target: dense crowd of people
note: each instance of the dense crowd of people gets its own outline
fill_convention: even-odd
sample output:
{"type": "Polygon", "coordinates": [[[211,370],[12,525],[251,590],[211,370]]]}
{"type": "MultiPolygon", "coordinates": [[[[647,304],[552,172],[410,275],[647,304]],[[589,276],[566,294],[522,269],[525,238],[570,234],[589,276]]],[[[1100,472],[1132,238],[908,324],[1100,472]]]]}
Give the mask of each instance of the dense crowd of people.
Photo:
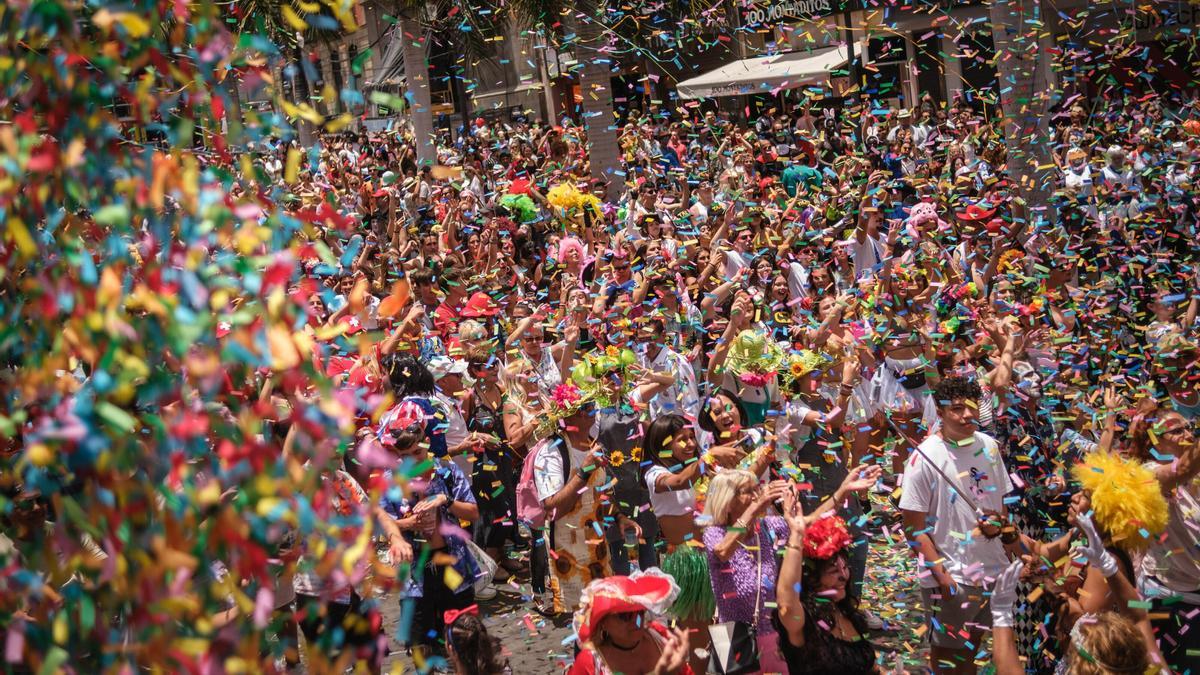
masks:
{"type": "MultiPolygon", "coordinates": [[[[1200,662],[1200,632],[1188,628],[1200,605],[1197,417],[1200,413],[1196,193],[1200,119],[1195,105],[1164,99],[1089,102],[1078,98],[1055,115],[1049,141],[1057,173],[1048,203],[1030,204],[1006,169],[1006,142],[997,127],[965,101],[881,110],[875,105],[766,111],[748,124],[703,107],[631,113],[619,136],[624,170],[607,182],[589,179],[587,140],[581,127],[521,121],[473,125],[439,144],[439,167],[419,167],[403,132],[328,137],[295,178],[294,199],[362,223],[350,238],[315,237],[341,264],[304,260],[312,330],[323,366],[358,403],[357,446],[327,473],[343,508],[362,508],[387,534],[394,562],[409,563],[402,620],[419,664],[443,654],[458,673],[506,672],[475,616],[489,583],[529,577],[530,601],[545,615],[573,613],[577,645],[571,673],[878,672],[893,663],[872,641],[884,622],[862,604],[869,545],[907,547],[914,560],[931,670],[968,673],[989,662],[1000,672],[1184,672],[1200,662]],[[400,491],[388,476],[402,469],[414,478],[400,491]],[[898,520],[905,536],[878,536],[898,520]]],[[[324,608],[301,621],[309,641],[379,657],[377,609],[345,577],[306,571],[295,576],[297,598],[324,608]]],[[[283,179],[289,150],[281,144],[259,155],[266,176],[283,179]]],[[[304,429],[291,426],[287,442],[304,443],[304,429]]]]}
{"type": "MultiPolygon", "coordinates": [[[[390,648],[407,649],[418,668],[476,675],[511,672],[499,641],[488,634],[478,606],[508,583],[545,617],[574,617],[569,673],[866,673],[902,670],[896,653],[879,645],[882,631],[910,630],[933,672],[1184,673],[1200,662],[1200,498],[1197,190],[1200,118],[1196,103],[1164,98],[1089,101],[1077,96],[1053,116],[1049,140],[1054,185],[1024,186],[1008,169],[1005,136],[978,108],[963,100],[898,108],[875,102],[771,108],[746,122],[706,105],[632,112],[620,130],[621,171],[592,180],[584,128],[522,120],[472,124],[438,142],[438,166],[419,166],[409,131],[338,134],[309,149],[274,141],[254,147],[254,169],[262,183],[286,187],[290,207],[310,224],[299,259],[277,259],[261,275],[305,302],[312,359],[356,421],[341,440],[319,436],[302,416],[278,419],[263,435],[306,457],[326,457],[307,515],[336,525],[344,562],[281,533],[274,590],[249,608],[233,594],[212,628],[281,614],[287,662],[356,666],[377,672],[390,648]],[[864,605],[871,547],[908,550],[918,598],[904,623],[864,605]],[[380,605],[400,597],[398,634],[383,632],[380,605]],[[361,550],[374,544],[387,564],[371,566],[361,550]],[[395,594],[376,594],[375,577],[393,579],[395,594]]],[[[9,516],[17,540],[37,528],[38,513],[9,516]]],[[[238,569],[212,564],[212,583],[236,588],[238,569]]],[[[214,299],[220,341],[239,319],[214,299]]]]}

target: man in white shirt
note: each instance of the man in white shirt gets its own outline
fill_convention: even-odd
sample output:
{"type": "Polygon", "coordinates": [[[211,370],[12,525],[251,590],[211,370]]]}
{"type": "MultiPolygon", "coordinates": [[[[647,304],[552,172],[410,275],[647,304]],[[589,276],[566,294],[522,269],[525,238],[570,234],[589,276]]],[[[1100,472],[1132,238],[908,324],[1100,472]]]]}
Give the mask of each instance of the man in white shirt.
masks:
{"type": "Polygon", "coordinates": [[[897,114],[898,126],[891,129],[887,139],[889,143],[896,141],[901,130],[911,132],[913,145],[914,147],[923,149],[928,139],[928,129],[920,124],[913,125],[911,112],[907,109],[901,109],[897,114]]]}
{"type": "Polygon", "coordinates": [[[437,388],[430,402],[444,414],[444,422],[439,419],[439,424],[443,427],[448,455],[467,477],[473,475],[474,455],[487,447],[498,445],[499,439],[493,435],[476,432],[468,432],[459,397],[464,391],[463,375],[467,372],[468,364],[464,361],[451,359],[445,356],[437,355],[427,363],[427,367],[434,378],[437,388]]]}
{"type": "Polygon", "coordinates": [[[876,206],[865,206],[859,217],[859,223],[854,236],[849,242],[856,280],[874,273],[883,261],[885,249],[883,242],[884,235],[882,230],[883,216],[876,206]]]}
{"type": "Polygon", "coordinates": [[[1003,498],[1014,489],[995,440],[976,430],[981,389],[975,380],[963,377],[948,377],[940,381],[933,391],[941,424],[940,430],[926,439],[906,463],[899,506],[908,542],[921,565],[918,573],[931,641],[930,668],[934,673],[953,672],[974,674],[975,670],[972,646],[978,649],[983,632],[991,626],[991,616],[986,591],[1008,564],[1004,545],[997,535],[1019,547],[1014,529],[1006,528],[1002,535],[1000,524],[1008,520],[1003,498]]]}
{"type": "Polygon", "coordinates": [[[707,181],[701,181],[697,187],[696,191],[697,201],[688,209],[692,217],[692,221],[694,225],[698,226],[708,221],[711,207],[714,202],[714,195],[711,183],[707,181]]]}
{"type": "Polygon", "coordinates": [[[639,337],[640,348],[638,356],[641,365],[651,372],[665,372],[674,376],[674,383],[662,390],[649,401],[650,420],[666,414],[679,414],[691,419],[696,419],[700,411],[701,405],[695,371],[687,359],[666,344],[668,339],[665,322],[661,316],[654,316],[645,322],[639,337]]]}

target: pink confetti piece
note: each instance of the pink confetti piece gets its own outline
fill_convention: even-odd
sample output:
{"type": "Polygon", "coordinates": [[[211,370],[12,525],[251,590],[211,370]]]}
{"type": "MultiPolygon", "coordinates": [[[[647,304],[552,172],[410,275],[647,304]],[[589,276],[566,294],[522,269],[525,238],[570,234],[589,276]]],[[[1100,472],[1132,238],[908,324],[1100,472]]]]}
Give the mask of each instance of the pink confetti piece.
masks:
{"type": "Polygon", "coordinates": [[[23,652],[25,641],[24,622],[18,621],[12,624],[7,632],[5,650],[5,658],[7,663],[18,663],[22,662],[23,652]]]}

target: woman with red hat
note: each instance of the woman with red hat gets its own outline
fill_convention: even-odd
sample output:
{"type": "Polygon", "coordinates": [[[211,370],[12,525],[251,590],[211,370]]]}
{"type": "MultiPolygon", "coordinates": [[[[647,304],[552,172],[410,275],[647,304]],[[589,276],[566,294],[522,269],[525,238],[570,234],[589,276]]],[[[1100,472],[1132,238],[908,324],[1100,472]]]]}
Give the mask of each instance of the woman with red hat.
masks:
{"type": "Polygon", "coordinates": [[[692,675],[693,671],[687,661],[687,634],[679,629],[669,629],[651,616],[665,613],[680,591],[672,578],[655,567],[627,576],[613,576],[595,580],[585,588],[573,621],[581,649],[567,675],[692,675]]]}

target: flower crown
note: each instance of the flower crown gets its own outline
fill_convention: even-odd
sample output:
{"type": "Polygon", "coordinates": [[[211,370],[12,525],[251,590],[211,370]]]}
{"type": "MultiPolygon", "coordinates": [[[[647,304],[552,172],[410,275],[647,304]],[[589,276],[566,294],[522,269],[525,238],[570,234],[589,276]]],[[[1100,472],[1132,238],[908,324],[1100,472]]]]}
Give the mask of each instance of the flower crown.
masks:
{"type": "Polygon", "coordinates": [[[786,369],[783,374],[784,385],[790,389],[803,377],[811,372],[821,369],[833,362],[833,358],[821,351],[803,349],[788,355],[786,363],[786,369]]]}
{"type": "Polygon", "coordinates": [[[841,517],[835,515],[821,518],[808,526],[805,532],[803,544],[805,557],[809,559],[828,560],[848,546],[852,541],[845,522],[841,517]]]}
{"type": "Polygon", "coordinates": [[[547,412],[538,426],[539,431],[546,432],[557,430],[560,421],[575,414],[588,402],[593,398],[592,394],[583,392],[575,382],[568,382],[557,385],[554,389],[550,403],[551,407],[547,412]]]}
{"type": "Polygon", "coordinates": [[[741,331],[735,338],[731,346],[726,361],[726,368],[745,385],[762,387],[775,375],[784,358],[783,352],[779,345],[762,333],[751,329],[741,331]]]}
{"type": "Polygon", "coordinates": [[[571,381],[576,385],[582,396],[590,400],[594,400],[602,407],[609,407],[619,400],[629,384],[624,376],[626,371],[636,363],[636,356],[631,350],[609,346],[602,351],[598,350],[588,354],[572,368],[571,381]],[[614,374],[620,374],[621,391],[615,396],[601,383],[605,378],[614,374]]]}

